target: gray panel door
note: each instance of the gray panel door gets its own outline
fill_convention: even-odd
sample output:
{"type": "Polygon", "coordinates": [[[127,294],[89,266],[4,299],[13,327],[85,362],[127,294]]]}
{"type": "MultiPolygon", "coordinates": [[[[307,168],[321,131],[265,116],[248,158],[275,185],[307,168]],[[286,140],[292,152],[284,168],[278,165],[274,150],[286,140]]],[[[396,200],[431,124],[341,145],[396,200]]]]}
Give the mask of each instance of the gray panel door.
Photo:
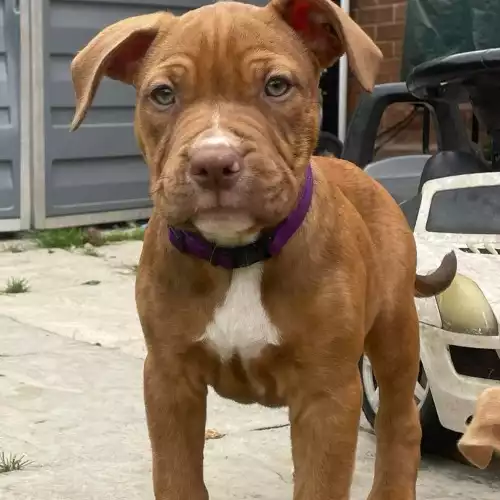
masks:
{"type": "Polygon", "coordinates": [[[45,104],[45,151],[46,217],[146,208],[150,206],[148,191],[148,173],[137,146],[133,131],[134,90],[126,85],[106,79],[102,83],[93,104],[82,127],[76,133],[70,133],[68,127],[74,111],[74,95],[70,74],[70,64],[74,55],[104,27],[124,18],[165,9],[178,14],[211,2],[199,0],[43,0],[44,4],[45,104]]]}
{"type": "Polygon", "coordinates": [[[20,81],[20,28],[18,7],[15,0],[0,0],[0,219],[16,219],[20,217],[20,99],[19,95],[20,81]]]}

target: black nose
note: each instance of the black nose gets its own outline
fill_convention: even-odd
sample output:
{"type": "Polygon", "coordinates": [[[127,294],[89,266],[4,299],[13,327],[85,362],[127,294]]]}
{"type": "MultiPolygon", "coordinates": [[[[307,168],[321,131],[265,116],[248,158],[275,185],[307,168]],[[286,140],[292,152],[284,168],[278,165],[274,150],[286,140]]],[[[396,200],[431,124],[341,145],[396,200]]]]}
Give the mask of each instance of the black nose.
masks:
{"type": "Polygon", "coordinates": [[[231,189],[236,183],[241,174],[242,166],[242,158],[234,148],[226,145],[207,145],[199,148],[192,152],[190,156],[190,168],[189,172],[192,179],[201,187],[208,189],[231,189]]]}

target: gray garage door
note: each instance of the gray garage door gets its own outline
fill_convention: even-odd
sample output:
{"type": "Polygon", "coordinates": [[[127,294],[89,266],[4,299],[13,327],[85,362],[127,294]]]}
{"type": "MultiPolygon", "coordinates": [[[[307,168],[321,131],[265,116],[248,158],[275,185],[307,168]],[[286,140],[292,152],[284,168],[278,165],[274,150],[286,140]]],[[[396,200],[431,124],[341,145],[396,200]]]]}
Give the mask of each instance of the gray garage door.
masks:
{"type": "Polygon", "coordinates": [[[20,217],[20,102],[19,96],[20,80],[20,21],[18,9],[18,5],[15,0],[0,0],[0,232],[10,225],[13,229],[20,217]]]}
{"type": "Polygon", "coordinates": [[[105,79],[96,96],[93,106],[81,128],[75,134],[68,131],[74,110],[74,95],[70,75],[70,64],[73,57],[96,33],[109,24],[128,17],[166,9],[178,13],[212,2],[199,0],[36,0],[32,3],[34,62],[39,55],[43,62],[39,67],[38,79],[43,83],[37,111],[35,102],[35,133],[39,142],[35,146],[35,179],[34,186],[36,227],[49,227],[104,222],[137,218],[148,214],[150,203],[148,195],[148,172],[139,153],[133,132],[134,89],[120,83],[105,79]],[[41,122],[36,123],[37,114],[41,122]]]}

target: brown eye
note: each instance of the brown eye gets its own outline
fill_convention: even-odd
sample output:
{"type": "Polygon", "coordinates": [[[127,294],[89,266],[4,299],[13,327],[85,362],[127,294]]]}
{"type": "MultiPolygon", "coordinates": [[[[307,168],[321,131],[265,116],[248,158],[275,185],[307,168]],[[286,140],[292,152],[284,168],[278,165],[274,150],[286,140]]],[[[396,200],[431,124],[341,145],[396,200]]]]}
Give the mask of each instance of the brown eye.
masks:
{"type": "Polygon", "coordinates": [[[286,95],[290,91],[292,87],[292,83],[288,79],[284,77],[276,76],[278,77],[271,77],[267,82],[265,86],[265,92],[267,96],[275,98],[282,97],[286,95]]]}
{"type": "Polygon", "coordinates": [[[161,85],[153,90],[150,95],[151,100],[156,104],[161,107],[168,107],[175,103],[175,95],[173,89],[167,85],[161,85]]]}

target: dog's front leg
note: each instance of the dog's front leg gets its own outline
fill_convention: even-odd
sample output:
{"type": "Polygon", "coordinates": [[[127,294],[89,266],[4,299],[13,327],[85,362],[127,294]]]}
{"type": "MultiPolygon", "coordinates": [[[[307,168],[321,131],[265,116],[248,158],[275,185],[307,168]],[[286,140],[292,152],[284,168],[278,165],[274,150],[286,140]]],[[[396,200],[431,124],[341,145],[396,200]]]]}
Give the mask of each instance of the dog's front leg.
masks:
{"type": "Polygon", "coordinates": [[[156,362],[149,354],[145,362],[144,381],[147,419],[153,455],[153,475],[155,500],[208,500],[208,494],[203,481],[203,456],[205,429],[207,392],[206,387],[178,374],[168,373],[169,368],[163,363],[156,362]]]}
{"type": "Polygon", "coordinates": [[[374,481],[369,500],[415,500],[417,475],[420,459],[421,430],[418,411],[414,395],[419,372],[420,359],[419,346],[419,324],[414,299],[410,296],[406,301],[401,296],[397,305],[399,310],[393,310],[391,315],[382,315],[376,322],[366,339],[366,351],[370,358],[378,384],[380,401],[375,424],[377,440],[377,450],[374,481]]]}
{"type": "Polygon", "coordinates": [[[320,362],[313,368],[307,370],[299,377],[305,382],[297,392],[290,406],[292,449],[295,472],[295,485],[294,500],[348,500],[350,491],[355,461],[355,455],[361,406],[361,384],[356,362],[351,362],[348,366],[346,360],[339,364],[333,360],[330,362],[320,362]],[[333,368],[339,366],[338,372],[333,368]]]}

